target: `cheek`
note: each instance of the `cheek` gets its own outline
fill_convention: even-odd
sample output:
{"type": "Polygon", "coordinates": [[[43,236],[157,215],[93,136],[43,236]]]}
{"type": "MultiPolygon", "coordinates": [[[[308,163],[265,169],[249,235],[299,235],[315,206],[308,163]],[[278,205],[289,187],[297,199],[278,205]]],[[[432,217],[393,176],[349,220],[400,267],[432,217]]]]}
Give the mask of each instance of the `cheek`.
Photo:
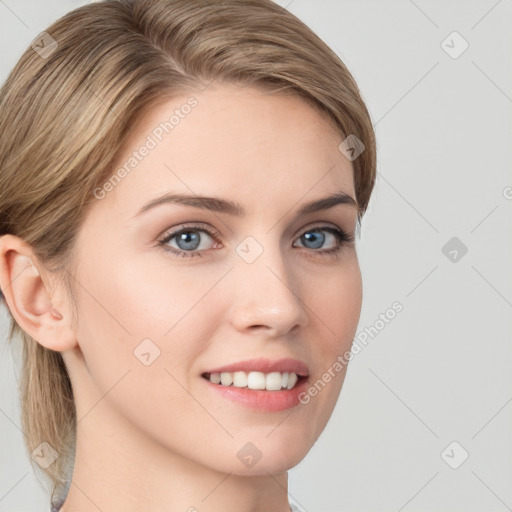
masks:
{"type": "Polygon", "coordinates": [[[311,360],[315,361],[316,372],[310,383],[310,403],[306,407],[316,411],[315,431],[314,438],[320,435],[336,404],[345,378],[347,367],[346,363],[340,364],[340,357],[346,360],[343,356],[351,347],[358,326],[362,303],[362,285],[360,269],[355,257],[329,272],[329,277],[324,279],[316,279],[317,284],[314,288],[311,282],[308,289],[310,299],[305,303],[311,308],[310,323],[311,335],[316,341],[316,347],[310,347],[311,353],[311,360]]]}
{"type": "Polygon", "coordinates": [[[163,439],[169,432],[182,437],[191,424],[199,424],[204,412],[191,398],[187,391],[198,377],[194,363],[218,327],[218,293],[209,293],[225,272],[220,269],[203,274],[192,266],[187,267],[151,265],[151,260],[145,262],[133,258],[130,262],[119,259],[108,268],[92,262],[87,267],[83,266],[76,278],[81,283],[87,283],[87,288],[78,286],[77,303],[79,322],[77,336],[87,369],[87,401],[93,404],[106,396],[103,407],[111,406],[143,430],[149,430],[154,437],[163,439]],[[188,411],[181,425],[176,423],[174,415],[162,411],[188,411]]]}
{"type": "Polygon", "coordinates": [[[170,369],[187,366],[201,350],[205,340],[209,340],[220,316],[216,308],[220,307],[220,302],[211,300],[217,293],[210,293],[225,273],[222,268],[203,268],[199,265],[178,265],[174,263],[167,264],[160,259],[132,258],[114,258],[108,267],[90,260],[87,266],[83,266],[76,278],[81,283],[87,283],[86,287],[78,287],[77,305],[79,312],[79,327],[78,338],[83,352],[90,369],[97,367],[99,373],[122,372],[138,361],[137,354],[139,345],[146,340],[140,350],[147,346],[151,355],[158,354],[159,363],[170,369]]]}
{"type": "Polygon", "coordinates": [[[354,257],[334,268],[320,279],[308,279],[306,304],[311,307],[310,320],[318,321],[319,328],[323,325],[323,330],[326,334],[325,339],[324,352],[332,355],[351,343],[356,331],[360,315],[362,303],[362,285],[360,269],[356,258],[354,257]]]}

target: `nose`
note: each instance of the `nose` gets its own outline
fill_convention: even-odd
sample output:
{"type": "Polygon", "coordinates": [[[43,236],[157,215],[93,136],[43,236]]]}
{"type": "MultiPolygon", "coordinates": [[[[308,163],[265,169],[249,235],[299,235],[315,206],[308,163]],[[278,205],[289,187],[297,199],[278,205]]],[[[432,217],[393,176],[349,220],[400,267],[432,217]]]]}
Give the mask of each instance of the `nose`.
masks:
{"type": "Polygon", "coordinates": [[[268,246],[254,262],[248,263],[241,258],[236,262],[232,278],[236,283],[236,289],[233,293],[233,298],[231,316],[231,322],[238,331],[248,334],[253,333],[271,338],[281,337],[293,330],[307,325],[309,319],[307,308],[302,296],[303,292],[300,281],[294,273],[289,263],[285,261],[279,248],[271,250],[268,246]]]}

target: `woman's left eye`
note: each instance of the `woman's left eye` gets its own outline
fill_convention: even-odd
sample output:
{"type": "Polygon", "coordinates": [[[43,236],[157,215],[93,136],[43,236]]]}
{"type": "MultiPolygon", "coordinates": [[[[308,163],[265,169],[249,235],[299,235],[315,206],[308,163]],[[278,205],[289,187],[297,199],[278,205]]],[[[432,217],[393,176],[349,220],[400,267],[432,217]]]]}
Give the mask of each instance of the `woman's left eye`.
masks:
{"type": "MultiPolygon", "coordinates": [[[[167,234],[163,238],[158,241],[158,245],[163,247],[167,251],[179,256],[202,256],[201,252],[208,249],[208,238],[215,242],[218,233],[206,229],[202,227],[192,226],[188,226],[167,234]],[[206,234],[206,243],[202,238],[206,234]],[[171,242],[176,245],[170,245],[171,242]]],[[[306,249],[310,249],[319,254],[340,252],[344,246],[354,243],[354,237],[337,228],[330,226],[321,226],[309,229],[296,239],[303,245],[299,246],[306,249]],[[327,242],[328,247],[324,248],[327,242]]]]}

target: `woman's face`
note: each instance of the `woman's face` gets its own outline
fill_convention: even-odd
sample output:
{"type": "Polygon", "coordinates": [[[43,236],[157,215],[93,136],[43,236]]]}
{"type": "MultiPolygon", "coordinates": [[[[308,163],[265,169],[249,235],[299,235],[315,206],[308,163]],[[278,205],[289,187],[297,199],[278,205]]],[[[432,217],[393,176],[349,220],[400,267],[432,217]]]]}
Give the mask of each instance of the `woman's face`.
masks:
{"type": "MultiPolygon", "coordinates": [[[[68,351],[63,353],[71,373],[79,417],[89,411],[84,421],[100,423],[114,421],[173,453],[219,471],[253,475],[282,472],[296,465],[315,443],[331,415],[343,383],[345,370],[332,371],[338,357],[350,349],[359,318],[362,298],[361,276],[354,244],[337,237],[340,230],[349,239],[355,234],[357,208],[347,200],[302,212],[303,206],[339,193],[355,199],[352,165],[337,148],[343,138],[318,112],[297,96],[271,95],[257,89],[231,85],[210,85],[205,91],[173,99],[149,110],[133,129],[114,168],[114,177],[100,188],[79,233],[76,248],[75,289],[79,320],[76,332],[80,359],[73,359],[68,351]],[[291,391],[244,389],[228,384],[229,374],[218,385],[204,378],[229,365],[232,372],[246,370],[251,386],[283,387],[284,371],[305,374],[291,391]],[[188,200],[190,204],[159,200],[164,195],[205,196],[219,201],[188,200]],[[309,396],[308,389],[321,379],[316,396],[309,396]],[[242,212],[224,206],[235,202],[242,212]],[[89,408],[102,397],[102,407],[89,408]],[[287,366],[283,359],[300,361],[287,366]],[[330,369],[331,379],[321,376],[330,369]]],[[[236,384],[243,385],[243,374],[236,372],[236,384]]]]}

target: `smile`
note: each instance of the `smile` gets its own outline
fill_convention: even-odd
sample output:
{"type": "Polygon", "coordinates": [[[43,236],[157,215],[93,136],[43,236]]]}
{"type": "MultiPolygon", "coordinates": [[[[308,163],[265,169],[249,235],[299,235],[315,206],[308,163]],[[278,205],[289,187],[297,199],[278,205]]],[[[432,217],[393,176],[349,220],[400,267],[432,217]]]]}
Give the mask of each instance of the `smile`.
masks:
{"type": "Polygon", "coordinates": [[[204,373],[202,376],[214,384],[229,387],[246,388],[254,390],[278,391],[284,389],[290,390],[296,385],[300,378],[296,373],[290,372],[274,372],[266,373],[255,371],[248,372],[240,371],[234,372],[210,373],[204,373]]]}

